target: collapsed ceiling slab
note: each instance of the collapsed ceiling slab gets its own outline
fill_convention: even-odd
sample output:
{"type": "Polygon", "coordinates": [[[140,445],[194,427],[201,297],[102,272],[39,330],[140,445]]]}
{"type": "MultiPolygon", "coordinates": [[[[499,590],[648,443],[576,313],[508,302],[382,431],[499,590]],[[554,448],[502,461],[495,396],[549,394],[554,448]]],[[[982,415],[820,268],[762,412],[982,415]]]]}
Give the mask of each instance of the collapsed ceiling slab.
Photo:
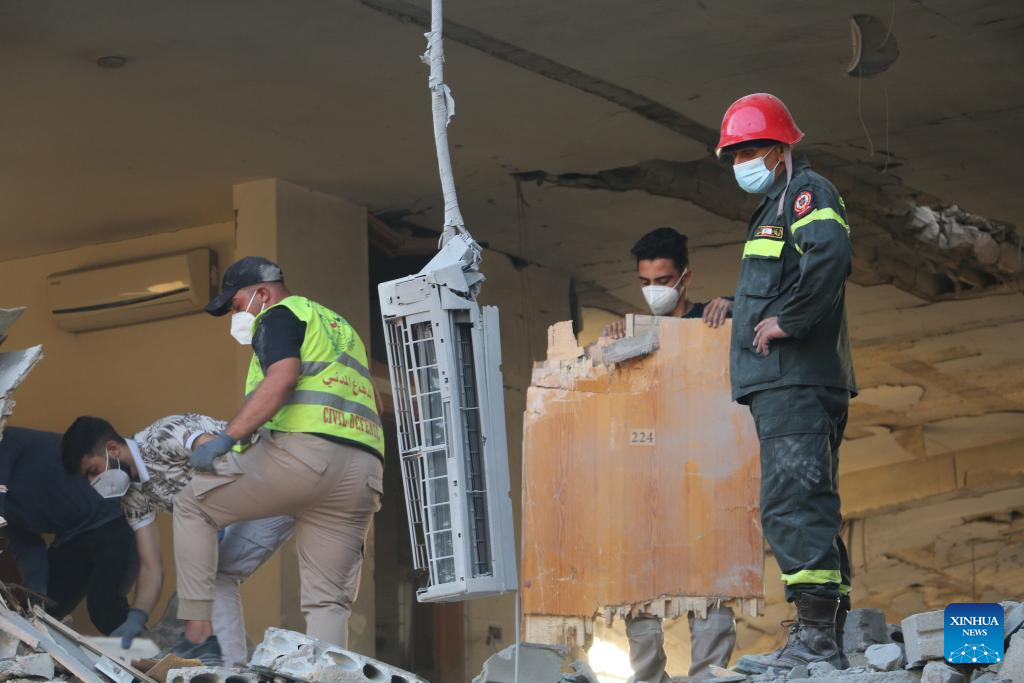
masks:
{"type": "MultiPolygon", "coordinates": [[[[854,233],[854,282],[864,285],[890,284],[930,301],[965,298],[1019,290],[1024,282],[1024,260],[1021,255],[1024,241],[1015,226],[971,214],[947,201],[903,185],[897,177],[819,149],[806,151],[814,167],[837,186],[851,214],[854,233]]],[[[589,173],[549,173],[540,169],[513,174],[519,181],[564,188],[625,192],[636,190],[689,202],[725,219],[745,222],[752,213],[757,201],[740,195],[728,167],[711,159],[691,161],[650,160],[631,165],[589,173]]]]}

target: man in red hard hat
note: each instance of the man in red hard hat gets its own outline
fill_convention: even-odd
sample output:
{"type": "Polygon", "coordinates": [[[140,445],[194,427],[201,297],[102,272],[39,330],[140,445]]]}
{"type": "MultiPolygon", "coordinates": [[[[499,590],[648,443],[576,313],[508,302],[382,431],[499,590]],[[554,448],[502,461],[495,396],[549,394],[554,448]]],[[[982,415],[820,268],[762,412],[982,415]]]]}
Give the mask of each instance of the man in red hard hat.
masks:
{"type": "Polygon", "coordinates": [[[845,305],[845,281],[851,272],[852,250],[844,202],[831,182],[813,171],[806,159],[793,159],[792,147],[804,137],[783,102],[770,94],[759,93],[740,98],[726,110],[717,152],[731,160],[736,181],[744,191],[763,197],[750,222],[734,304],[730,364],[733,399],[749,406],[759,434],[762,476],[760,505],[763,530],[781,569],[787,600],[796,604],[797,618],[784,647],[771,654],[741,657],[735,669],[756,675],[774,667],[778,674],[808,663],[826,661],[841,669],[848,665],[840,643],[849,606],[850,576],[848,555],[840,535],[841,515],[837,482],[838,452],[846,423],[850,397],[857,393],[848,335],[845,305]]]}

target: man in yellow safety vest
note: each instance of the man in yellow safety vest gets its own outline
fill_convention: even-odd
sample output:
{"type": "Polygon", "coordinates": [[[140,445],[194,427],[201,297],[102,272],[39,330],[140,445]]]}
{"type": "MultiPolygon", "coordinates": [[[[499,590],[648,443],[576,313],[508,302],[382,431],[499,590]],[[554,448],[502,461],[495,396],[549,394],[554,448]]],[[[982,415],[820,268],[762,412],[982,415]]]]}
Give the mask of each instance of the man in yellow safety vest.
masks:
{"type": "Polygon", "coordinates": [[[231,335],[240,343],[253,346],[243,406],[218,435],[195,449],[190,462],[199,472],[174,500],[174,531],[180,618],[186,621],[185,637],[192,646],[217,643],[210,624],[217,564],[217,531],[236,521],[286,515],[294,517],[301,586],[301,605],[308,635],[345,648],[351,605],[357,595],[362,561],[362,549],[371,518],[381,505],[384,445],[383,434],[365,346],[352,326],[336,313],[315,302],[287,291],[281,268],[263,257],[245,257],[225,270],[222,290],[205,309],[214,317],[232,313],[231,335]],[[258,432],[255,442],[241,453],[238,444],[258,432]]]}

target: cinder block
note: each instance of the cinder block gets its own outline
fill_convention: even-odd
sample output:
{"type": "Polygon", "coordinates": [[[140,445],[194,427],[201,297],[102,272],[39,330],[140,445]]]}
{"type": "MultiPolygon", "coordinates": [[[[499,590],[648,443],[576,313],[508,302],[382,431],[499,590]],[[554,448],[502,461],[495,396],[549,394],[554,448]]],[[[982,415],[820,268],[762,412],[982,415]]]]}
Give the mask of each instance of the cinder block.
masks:
{"type": "Polygon", "coordinates": [[[909,668],[917,668],[923,666],[927,661],[932,660],[942,659],[944,654],[943,649],[944,631],[943,611],[933,611],[912,615],[901,622],[907,660],[909,668]]]}
{"type": "Polygon", "coordinates": [[[166,679],[167,683],[259,683],[259,677],[255,672],[244,669],[236,668],[210,667],[187,667],[169,670],[166,679]]]}
{"type": "Polygon", "coordinates": [[[423,679],[413,674],[357,653],[352,652],[296,632],[275,628],[268,628],[264,640],[254,651],[250,665],[259,672],[271,676],[280,676],[318,683],[336,681],[341,673],[358,673],[370,683],[428,683],[423,679]]]}
{"type": "Polygon", "coordinates": [[[845,627],[843,642],[844,649],[847,653],[856,652],[865,652],[870,645],[887,643],[890,639],[888,633],[884,612],[876,609],[854,609],[849,612],[845,627]]]}

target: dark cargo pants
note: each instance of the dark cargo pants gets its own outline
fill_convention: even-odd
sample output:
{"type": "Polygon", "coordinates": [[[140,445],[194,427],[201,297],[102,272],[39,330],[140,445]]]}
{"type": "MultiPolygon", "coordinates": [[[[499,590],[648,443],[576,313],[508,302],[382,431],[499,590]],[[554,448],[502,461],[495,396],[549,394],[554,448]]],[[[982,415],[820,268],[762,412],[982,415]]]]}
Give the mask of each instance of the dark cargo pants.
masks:
{"type": "Polygon", "coordinates": [[[847,421],[849,394],[846,390],[815,386],[790,386],[757,392],[750,396],[749,405],[760,441],[761,471],[761,517],[765,536],[781,569],[787,600],[793,601],[798,593],[806,592],[825,597],[848,596],[850,588],[850,567],[846,548],[840,535],[841,515],[838,488],[838,453],[847,421]]]}

